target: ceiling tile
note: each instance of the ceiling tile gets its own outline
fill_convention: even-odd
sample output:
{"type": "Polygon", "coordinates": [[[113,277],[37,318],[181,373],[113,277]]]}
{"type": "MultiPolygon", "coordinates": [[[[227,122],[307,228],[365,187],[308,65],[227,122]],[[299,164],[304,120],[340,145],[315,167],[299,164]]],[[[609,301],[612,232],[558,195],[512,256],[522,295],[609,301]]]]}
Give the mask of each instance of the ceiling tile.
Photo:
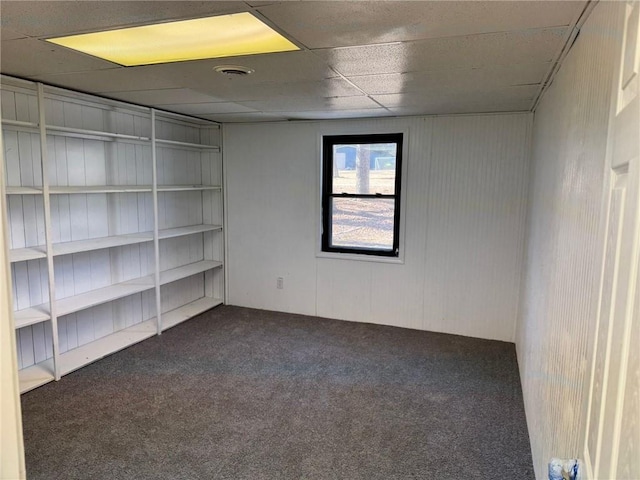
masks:
{"type": "Polygon", "coordinates": [[[333,119],[352,118],[369,118],[391,116],[397,115],[396,114],[386,109],[380,108],[376,108],[372,109],[361,109],[339,110],[304,111],[291,112],[287,113],[289,119],[301,120],[305,119],[312,120],[333,119]]]}
{"type": "Polygon", "coordinates": [[[508,65],[520,63],[543,63],[552,61],[562,47],[567,28],[562,27],[514,33],[501,33],[423,40],[414,42],[320,50],[314,51],[337,71],[346,76],[367,75],[386,73],[403,73],[407,72],[480,67],[490,65],[508,65]]]}
{"type": "Polygon", "coordinates": [[[374,44],[407,41],[430,38],[522,30],[544,27],[567,26],[576,18],[585,6],[586,1],[498,1],[451,2],[445,1],[395,1],[385,2],[353,1],[343,2],[305,1],[301,2],[284,2],[259,8],[259,12],[284,31],[309,48],[320,48],[374,44]]]}
{"type": "Polygon", "coordinates": [[[14,40],[2,41],[0,60],[0,70],[5,74],[26,77],[30,77],[39,75],[115,68],[115,64],[86,55],[77,53],[62,47],[39,40],[28,38],[14,40]]]}
{"type": "Polygon", "coordinates": [[[496,103],[496,104],[514,102],[529,102],[529,106],[538,92],[540,87],[536,85],[527,86],[506,87],[489,91],[484,91],[472,93],[460,93],[446,95],[435,92],[410,93],[400,94],[378,95],[371,97],[385,107],[392,109],[403,108],[413,108],[420,109],[440,104],[440,102],[446,102],[450,103],[454,101],[461,104],[465,104],[496,103]]]}
{"type": "Polygon", "coordinates": [[[223,114],[197,115],[202,118],[223,123],[235,123],[256,122],[279,121],[284,121],[289,120],[287,116],[276,114],[271,114],[259,112],[254,113],[235,113],[223,114]]]}
{"type": "Polygon", "coordinates": [[[237,101],[249,101],[253,100],[260,101],[267,101],[271,99],[284,96],[302,98],[356,97],[362,94],[360,90],[353,86],[345,80],[338,78],[336,79],[329,79],[318,82],[309,81],[305,82],[284,83],[273,82],[253,85],[241,86],[236,86],[228,91],[222,91],[222,93],[227,99],[237,101]]]}
{"type": "Polygon", "coordinates": [[[16,31],[10,29],[6,27],[2,26],[0,29],[0,38],[3,42],[4,41],[12,40],[26,37],[27,36],[16,31]]]}
{"type": "Polygon", "coordinates": [[[260,7],[279,3],[281,2],[273,1],[248,1],[244,3],[247,3],[249,6],[254,7],[260,7]]]}
{"type": "Polygon", "coordinates": [[[506,86],[540,84],[549,72],[553,64],[549,62],[532,64],[528,63],[507,65],[489,66],[469,69],[446,70],[430,72],[415,72],[400,74],[386,74],[349,77],[349,80],[368,94],[389,94],[407,92],[469,92],[490,90],[506,86]]]}
{"type": "Polygon", "coordinates": [[[277,96],[286,95],[302,97],[306,96],[329,97],[362,95],[361,91],[342,78],[337,78],[315,81],[311,80],[290,82],[282,81],[261,82],[252,82],[249,77],[231,78],[224,77],[215,81],[207,81],[203,78],[193,77],[178,83],[201,92],[222,98],[227,101],[241,101],[264,100],[277,96]]]}
{"type": "Polygon", "coordinates": [[[183,86],[171,80],[155,74],[152,68],[145,66],[140,67],[121,67],[105,70],[53,75],[39,75],[32,78],[37,80],[59,86],[91,93],[122,91],[128,91],[171,88],[177,88],[183,86]]]}
{"type": "Polygon", "coordinates": [[[401,116],[431,115],[464,114],[489,113],[512,112],[525,112],[530,110],[531,106],[531,101],[519,100],[514,100],[506,102],[484,101],[473,103],[464,102],[452,97],[448,97],[435,100],[430,104],[419,107],[403,107],[391,108],[390,110],[394,115],[401,116]]]}
{"type": "Polygon", "coordinates": [[[259,101],[240,102],[244,105],[255,110],[270,112],[288,112],[303,111],[326,110],[340,110],[357,109],[380,108],[378,104],[366,96],[335,97],[330,98],[315,96],[307,96],[299,97],[288,95],[272,96],[268,99],[259,101]]]}
{"type": "Polygon", "coordinates": [[[27,35],[40,37],[92,31],[171,20],[200,17],[247,10],[248,6],[244,2],[224,1],[18,1],[2,0],[2,25],[27,35]]]}
{"type": "Polygon", "coordinates": [[[100,92],[102,95],[124,101],[153,106],[182,103],[198,103],[224,101],[222,99],[201,93],[185,88],[174,88],[170,89],[146,90],[119,92],[100,92]]]}
{"type": "Polygon", "coordinates": [[[310,96],[328,97],[361,95],[361,91],[342,78],[327,79],[318,81],[272,82],[259,83],[251,82],[250,76],[237,78],[223,76],[214,72],[208,73],[206,78],[194,76],[181,80],[176,77],[162,74],[157,70],[157,66],[140,67],[120,68],[95,72],[86,72],[74,74],[50,75],[35,77],[36,80],[82,91],[97,93],[107,96],[137,103],[148,105],[150,100],[171,103],[179,103],[183,101],[174,100],[176,95],[181,95],[178,90],[194,90],[203,95],[202,99],[196,100],[185,97],[185,103],[200,103],[209,102],[265,100],[279,95],[310,96]],[[163,100],[153,91],[163,90],[174,95],[163,100]],[[207,81],[213,77],[215,82],[207,81]],[[148,96],[144,91],[151,91],[148,96]]]}
{"type": "Polygon", "coordinates": [[[228,102],[217,102],[213,103],[194,103],[168,104],[162,105],[162,108],[168,110],[180,113],[191,115],[223,114],[230,113],[240,113],[255,112],[256,110],[250,108],[236,103],[228,102]]]}
{"type": "Polygon", "coordinates": [[[199,89],[203,88],[230,91],[240,86],[253,85],[270,82],[276,82],[319,81],[326,78],[334,78],[338,75],[331,70],[324,60],[308,51],[296,51],[262,55],[244,56],[216,59],[181,62],[159,65],[152,65],[154,73],[166,78],[170,78],[181,85],[199,89]],[[231,77],[215,72],[214,67],[222,65],[239,65],[255,70],[252,74],[242,77],[235,76],[231,77]]]}

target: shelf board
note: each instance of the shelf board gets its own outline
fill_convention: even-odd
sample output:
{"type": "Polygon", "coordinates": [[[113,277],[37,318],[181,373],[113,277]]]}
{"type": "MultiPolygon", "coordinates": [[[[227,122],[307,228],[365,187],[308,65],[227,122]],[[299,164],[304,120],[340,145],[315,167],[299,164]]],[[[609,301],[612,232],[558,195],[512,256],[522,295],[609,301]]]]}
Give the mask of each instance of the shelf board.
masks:
{"type": "Polygon", "coordinates": [[[53,255],[56,256],[102,249],[120,246],[129,245],[147,242],[153,240],[153,232],[141,232],[141,233],[118,235],[68,242],[58,243],[53,245],[53,255]]]}
{"type": "Polygon", "coordinates": [[[179,147],[185,147],[199,149],[205,149],[217,151],[221,151],[219,146],[209,145],[194,143],[177,141],[161,139],[156,139],[156,143],[162,145],[174,146],[179,147]]]}
{"type": "Polygon", "coordinates": [[[53,186],[49,188],[50,194],[67,194],[116,193],[129,193],[152,192],[152,185],[102,185],[100,186],[53,186]]]}
{"type": "Polygon", "coordinates": [[[162,331],[166,330],[195,316],[223,303],[224,302],[220,299],[208,297],[203,297],[199,299],[168,312],[162,314],[162,331]]]}
{"type": "Polygon", "coordinates": [[[156,318],[151,319],[116,332],[61,354],[59,362],[60,366],[60,374],[65,375],[74,371],[86,365],[148,338],[157,333],[156,318]]]}
{"type": "Polygon", "coordinates": [[[205,190],[221,190],[221,185],[158,185],[157,190],[160,192],[178,191],[205,190]]]}
{"type": "Polygon", "coordinates": [[[56,301],[57,316],[61,316],[86,309],[88,308],[154,288],[154,282],[153,275],[147,275],[147,276],[135,279],[93,290],[77,295],[61,299],[56,301]]]}
{"type": "Polygon", "coordinates": [[[212,269],[218,268],[222,266],[222,262],[207,260],[200,261],[172,269],[164,271],[160,273],[160,281],[161,285],[169,283],[212,269]]]}
{"type": "Polygon", "coordinates": [[[16,249],[11,249],[9,252],[10,262],[13,263],[23,261],[31,260],[41,258],[46,258],[46,248],[43,244],[43,246],[39,246],[16,249]]]}
{"type": "Polygon", "coordinates": [[[159,232],[159,239],[165,239],[187,235],[205,232],[210,231],[221,230],[223,226],[219,225],[201,224],[202,225],[197,225],[161,230],[159,232]]]}
{"type": "Polygon", "coordinates": [[[16,330],[31,325],[50,320],[50,314],[48,310],[49,304],[45,303],[34,307],[15,311],[13,313],[14,322],[16,330]]]}
{"type": "Polygon", "coordinates": [[[54,380],[54,376],[53,359],[47,359],[47,360],[23,369],[18,372],[19,377],[20,393],[24,393],[54,380]]]}
{"type": "Polygon", "coordinates": [[[5,191],[6,195],[37,195],[43,193],[42,187],[22,186],[6,186],[5,191]]]}
{"type": "MultiPolygon", "coordinates": [[[[57,243],[53,245],[53,255],[57,256],[135,244],[153,241],[153,232],[141,232],[139,233],[118,235],[68,242],[57,243]]],[[[194,226],[181,227],[159,231],[159,239],[164,239],[222,229],[221,225],[196,225],[194,226]]],[[[10,250],[10,258],[11,262],[17,262],[40,258],[46,258],[45,246],[32,247],[10,250]]]]}

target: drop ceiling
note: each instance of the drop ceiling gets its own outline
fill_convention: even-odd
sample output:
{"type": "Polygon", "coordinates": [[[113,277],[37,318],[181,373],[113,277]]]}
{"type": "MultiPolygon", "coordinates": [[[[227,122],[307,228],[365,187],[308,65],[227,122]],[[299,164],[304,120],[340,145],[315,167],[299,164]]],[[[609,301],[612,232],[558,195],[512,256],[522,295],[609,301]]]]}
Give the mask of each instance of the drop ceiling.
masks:
{"type": "Polygon", "coordinates": [[[586,1],[290,1],[278,2],[200,1],[1,1],[0,6],[0,73],[221,122],[239,122],[517,111],[530,111],[571,37],[571,33],[587,5],[586,1]],[[122,27],[248,11],[254,14],[301,47],[300,51],[131,67],[125,67],[45,42],[46,38],[122,27]],[[242,65],[255,71],[245,77],[228,77],[214,71],[214,67],[227,64],[242,65]]]}

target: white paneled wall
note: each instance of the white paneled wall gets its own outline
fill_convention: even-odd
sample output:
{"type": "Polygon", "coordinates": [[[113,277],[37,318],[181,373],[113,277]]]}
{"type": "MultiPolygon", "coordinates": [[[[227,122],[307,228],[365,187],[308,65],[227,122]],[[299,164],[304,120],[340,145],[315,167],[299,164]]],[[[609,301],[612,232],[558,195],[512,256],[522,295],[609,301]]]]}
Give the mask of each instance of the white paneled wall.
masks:
{"type": "Polygon", "coordinates": [[[521,313],[516,340],[536,475],[539,480],[547,478],[545,469],[550,456],[581,457],[586,425],[588,394],[601,265],[602,237],[601,207],[612,75],[615,61],[615,3],[602,2],[597,5],[536,112],[532,140],[532,166],[525,279],[521,297],[521,313]]]}
{"type": "Polygon", "coordinates": [[[513,342],[523,255],[530,115],[513,114],[321,122],[227,125],[224,136],[228,215],[229,303],[239,305],[503,340],[513,342]],[[321,134],[407,131],[408,150],[404,165],[407,170],[404,236],[404,263],[399,264],[317,257],[320,214],[319,185],[319,141],[321,134]],[[276,290],[276,277],[284,277],[284,289],[276,290]]]}
{"type": "Polygon", "coordinates": [[[43,361],[53,356],[52,341],[52,333],[51,324],[47,322],[37,324],[20,329],[16,334],[18,364],[18,368],[21,369],[43,361]]]}

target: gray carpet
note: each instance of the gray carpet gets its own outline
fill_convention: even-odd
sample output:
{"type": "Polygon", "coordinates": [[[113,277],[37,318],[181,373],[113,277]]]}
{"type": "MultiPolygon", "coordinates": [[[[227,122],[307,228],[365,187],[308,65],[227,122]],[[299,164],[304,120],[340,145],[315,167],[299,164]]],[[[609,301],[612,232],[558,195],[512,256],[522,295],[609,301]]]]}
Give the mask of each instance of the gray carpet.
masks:
{"type": "Polygon", "coordinates": [[[448,335],[225,306],[206,313],[179,326],[22,396],[27,470],[29,480],[78,479],[255,479],[455,479],[534,478],[515,353],[513,344],[448,335]]]}

